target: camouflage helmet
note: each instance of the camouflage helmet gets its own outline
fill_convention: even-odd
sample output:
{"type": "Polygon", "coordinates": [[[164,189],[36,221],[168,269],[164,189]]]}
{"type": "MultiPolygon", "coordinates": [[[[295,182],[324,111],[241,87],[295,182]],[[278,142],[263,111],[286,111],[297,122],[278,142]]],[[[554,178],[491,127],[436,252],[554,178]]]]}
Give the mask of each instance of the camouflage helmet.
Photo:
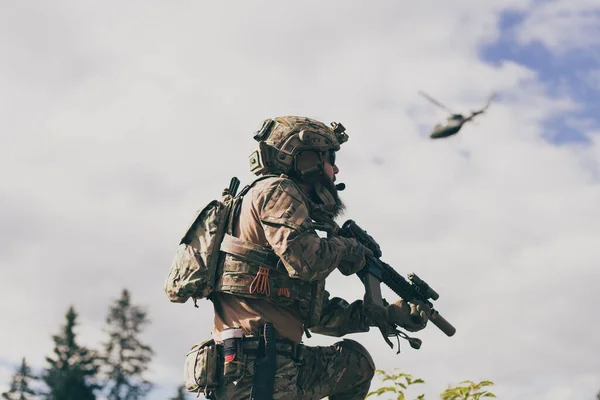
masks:
{"type": "Polygon", "coordinates": [[[268,173],[279,173],[288,174],[293,170],[295,158],[301,151],[311,150],[321,153],[329,151],[338,151],[341,144],[347,141],[348,137],[342,124],[333,122],[330,127],[318,121],[309,118],[296,116],[284,116],[265,120],[260,130],[255,134],[254,139],[259,142],[258,148],[250,154],[250,167],[252,172],[258,175],[268,173]]]}

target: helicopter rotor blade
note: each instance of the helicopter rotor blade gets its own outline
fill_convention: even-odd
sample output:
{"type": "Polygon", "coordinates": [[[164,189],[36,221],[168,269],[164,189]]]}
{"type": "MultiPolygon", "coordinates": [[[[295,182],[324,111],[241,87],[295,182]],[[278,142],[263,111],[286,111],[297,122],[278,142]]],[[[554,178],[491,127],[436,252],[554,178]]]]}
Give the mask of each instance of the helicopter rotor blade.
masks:
{"type": "Polygon", "coordinates": [[[419,91],[419,95],[420,94],[434,104],[443,109],[447,111],[452,114],[454,114],[454,112],[444,105],[435,99],[424,92],[423,91],[419,91]]]}
{"type": "Polygon", "coordinates": [[[497,95],[497,93],[492,93],[489,97],[486,104],[482,109],[482,111],[488,110],[487,109],[491,104],[493,100],[494,100],[497,95]]]}
{"type": "Polygon", "coordinates": [[[484,107],[481,108],[475,111],[471,111],[471,116],[468,118],[471,119],[478,115],[483,114],[491,104],[495,97],[496,97],[497,93],[492,93],[489,97],[484,107]]]}

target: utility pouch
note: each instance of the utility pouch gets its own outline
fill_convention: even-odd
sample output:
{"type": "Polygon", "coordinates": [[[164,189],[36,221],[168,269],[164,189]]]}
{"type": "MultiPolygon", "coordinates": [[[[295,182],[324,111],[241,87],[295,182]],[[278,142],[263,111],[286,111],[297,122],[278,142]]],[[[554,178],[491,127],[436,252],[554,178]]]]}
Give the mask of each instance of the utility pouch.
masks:
{"type": "Polygon", "coordinates": [[[209,339],[198,344],[192,347],[186,356],[184,372],[186,390],[192,392],[198,392],[207,393],[215,389],[219,385],[220,367],[218,350],[213,339],[209,339]]]}
{"type": "Polygon", "coordinates": [[[243,330],[239,328],[226,329],[221,334],[221,338],[223,342],[223,356],[224,360],[223,369],[223,384],[227,384],[231,382],[238,382],[243,376],[246,361],[243,346],[243,330]]]}

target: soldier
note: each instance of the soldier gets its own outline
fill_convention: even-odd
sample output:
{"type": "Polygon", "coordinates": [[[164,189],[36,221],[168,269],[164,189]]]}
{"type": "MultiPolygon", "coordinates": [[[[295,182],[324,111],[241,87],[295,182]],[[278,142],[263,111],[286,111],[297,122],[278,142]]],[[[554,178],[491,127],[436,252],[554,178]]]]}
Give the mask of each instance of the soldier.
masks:
{"type": "MultiPolygon", "coordinates": [[[[240,206],[230,221],[231,235],[226,235],[220,249],[226,253],[211,299],[214,305],[213,339],[220,349],[223,380],[212,396],[216,399],[320,399],[327,396],[333,400],[365,399],[376,368],[367,349],[356,341],[345,339],[327,347],[309,347],[302,344],[303,334],[317,333],[338,337],[357,332],[367,332],[373,324],[364,310],[362,300],[350,303],[340,298],[331,298],[325,288],[325,279],[335,268],[345,275],[354,274],[365,265],[365,256],[372,253],[352,238],[335,236],[339,227],[333,220],[344,210],[335,182],[339,170],[336,164],[336,152],[348,138],[342,125],[332,123],[332,128],[309,118],[288,116],[266,121],[254,138],[260,143],[250,159],[252,172],[260,176],[245,193],[240,206]],[[317,229],[327,232],[319,235],[317,229]]],[[[401,300],[387,307],[388,322],[415,332],[424,328],[430,315],[430,308],[423,303],[407,303],[401,300]],[[415,324],[408,315],[416,310],[421,316],[421,321],[415,324]]]]}

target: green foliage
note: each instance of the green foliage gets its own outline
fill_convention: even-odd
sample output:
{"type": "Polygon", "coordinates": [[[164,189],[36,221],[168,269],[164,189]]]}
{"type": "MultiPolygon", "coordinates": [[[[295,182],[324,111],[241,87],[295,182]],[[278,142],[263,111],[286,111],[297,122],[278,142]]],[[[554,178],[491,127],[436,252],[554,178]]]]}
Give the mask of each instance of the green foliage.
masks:
{"type": "Polygon", "coordinates": [[[187,398],[185,387],[182,385],[180,385],[177,389],[177,393],[175,397],[170,398],[169,400],[186,400],[187,398]]]}
{"type": "Polygon", "coordinates": [[[15,373],[12,378],[9,391],[2,393],[2,399],[9,400],[33,400],[37,393],[30,387],[30,382],[37,379],[36,377],[32,375],[30,367],[27,364],[24,357],[20,366],[15,373]]]}
{"type": "MultiPolygon", "coordinates": [[[[138,336],[149,321],[146,312],[138,306],[132,305],[128,290],[123,290],[120,298],[110,307],[106,322],[106,331],[109,337],[104,346],[104,355],[79,345],[76,338],[77,314],[71,306],[66,313],[66,323],[60,327],[59,334],[52,336],[54,343],[53,356],[46,358],[48,365],[39,377],[34,377],[24,358],[20,367],[12,378],[9,391],[2,393],[1,398],[5,400],[29,400],[42,398],[46,400],[96,400],[96,395],[104,389],[107,400],[143,400],[151,389],[153,385],[143,377],[154,353],[150,347],[140,342],[138,336]],[[46,387],[43,394],[38,387],[32,388],[30,381],[39,381],[40,377],[46,387]]],[[[186,398],[184,392],[179,390],[177,400],[186,398]]]]}
{"type": "MultiPolygon", "coordinates": [[[[370,392],[367,397],[374,395],[379,396],[387,393],[391,393],[395,396],[395,400],[406,400],[406,396],[405,391],[412,385],[426,383],[421,379],[414,379],[410,374],[402,373],[389,373],[377,369],[376,373],[382,377],[384,382],[390,382],[394,385],[387,385],[370,392]]],[[[447,388],[441,395],[441,400],[478,400],[485,397],[496,398],[495,394],[483,389],[485,387],[494,385],[492,381],[485,380],[478,383],[470,381],[463,381],[457,386],[447,388]]],[[[425,400],[425,396],[421,394],[414,400],[425,400]]]]}
{"type": "Polygon", "coordinates": [[[487,386],[492,386],[493,382],[486,380],[476,383],[467,380],[460,383],[459,386],[447,388],[441,395],[442,400],[478,400],[483,397],[489,397],[496,398],[495,394],[482,389],[487,386]]]}
{"type": "Polygon", "coordinates": [[[118,300],[110,307],[106,322],[106,328],[109,338],[104,348],[104,357],[105,363],[104,368],[107,379],[107,399],[112,400],[137,400],[142,399],[152,390],[152,384],[142,377],[147,369],[154,351],[148,346],[140,342],[139,335],[145,325],[149,322],[146,311],[138,306],[132,305],[129,292],[125,289],[118,300]]]}
{"type": "Polygon", "coordinates": [[[75,330],[77,314],[72,306],[66,312],[66,324],[62,326],[59,334],[52,337],[55,345],[53,352],[55,358],[45,357],[49,365],[42,374],[42,378],[48,387],[49,391],[46,395],[46,400],[96,400],[95,391],[101,388],[96,379],[99,369],[101,359],[95,351],[88,349],[77,344],[75,330]]]}
{"type": "MultiPolygon", "coordinates": [[[[405,391],[412,385],[425,383],[421,378],[414,379],[411,374],[401,373],[390,373],[380,370],[376,370],[377,374],[383,377],[382,380],[385,382],[391,382],[393,386],[385,386],[369,393],[367,397],[374,395],[379,396],[386,393],[392,393],[396,396],[396,400],[405,400],[405,391]]],[[[419,395],[416,400],[424,400],[424,395],[419,395]]]]}

